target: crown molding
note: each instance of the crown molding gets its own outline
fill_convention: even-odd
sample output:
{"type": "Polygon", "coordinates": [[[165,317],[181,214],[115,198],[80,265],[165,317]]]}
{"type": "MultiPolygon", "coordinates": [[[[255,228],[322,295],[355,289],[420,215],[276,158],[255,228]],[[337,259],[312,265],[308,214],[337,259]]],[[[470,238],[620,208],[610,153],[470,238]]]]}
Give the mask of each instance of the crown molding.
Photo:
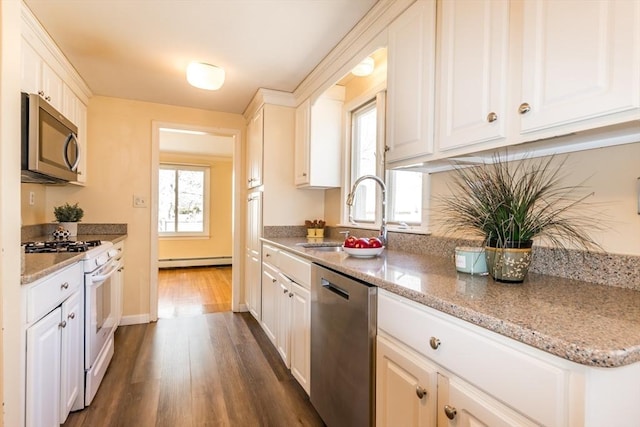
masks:
{"type": "Polygon", "coordinates": [[[289,92],[280,91],[264,88],[260,88],[247,106],[243,114],[243,115],[248,122],[258,110],[265,104],[269,104],[290,107],[296,107],[295,99],[293,94],[289,92]]]}

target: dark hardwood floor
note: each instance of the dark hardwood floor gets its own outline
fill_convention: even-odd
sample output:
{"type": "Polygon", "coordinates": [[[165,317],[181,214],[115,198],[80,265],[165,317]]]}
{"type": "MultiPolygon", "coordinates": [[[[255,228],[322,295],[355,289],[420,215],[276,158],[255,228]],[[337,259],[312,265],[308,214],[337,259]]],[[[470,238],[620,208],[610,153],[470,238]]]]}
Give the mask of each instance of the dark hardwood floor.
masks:
{"type": "Polygon", "coordinates": [[[115,338],[115,353],[99,391],[89,407],[69,415],[64,427],[86,426],[96,427],[105,426],[142,427],[151,426],[184,427],[215,426],[324,426],[322,421],[310,403],[307,395],[290,373],[255,319],[249,313],[233,313],[228,311],[200,314],[187,310],[175,309],[169,318],[160,318],[157,323],[118,327],[115,338]]]}

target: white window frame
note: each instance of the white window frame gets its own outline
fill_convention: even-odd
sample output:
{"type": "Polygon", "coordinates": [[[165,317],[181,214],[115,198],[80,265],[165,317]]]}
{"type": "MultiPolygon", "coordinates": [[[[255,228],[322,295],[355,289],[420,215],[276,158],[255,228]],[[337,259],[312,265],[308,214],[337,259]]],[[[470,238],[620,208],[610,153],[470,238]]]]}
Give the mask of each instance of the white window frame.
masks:
{"type": "MultiPolygon", "coordinates": [[[[352,185],[357,177],[352,177],[352,113],[375,98],[377,103],[377,119],[378,123],[377,138],[377,152],[379,157],[376,167],[376,175],[387,183],[389,182],[389,177],[385,168],[386,114],[386,83],[374,87],[345,104],[344,108],[345,126],[344,162],[343,166],[344,170],[341,197],[341,226],[351,228],[371,230],[379,230],[381,225],[381,203],[376,203],[375,222],[363,222],[359,223],[351,222],[349,218],[350,208],[345,204],[352,185]]],[[[393,204],[394,196],[391,192],[391,185],[387,185],[387,229],[396,232],[407,232],[421,234],[428,234],[430,174],[423,173],[422,190],[422,212],[420,224],[409,224],[389,222],[389,207],[393,204]]],[[[377,185],[377,201],[381,196],[380,189],[377,185]]]]}
{"type": "MultiPolygon", "coordinates": [[[[178,238],[210,238],[210,227],[209,220],[211,215],[210,204],[210,166],[201,164],[191,164],[167,162],[160,162],[158,172],[164,169],[199,171],[204,172],[203,197],[203,231],[199,232],[182,232],[178,231],[170,232],[162,232],[158,231],[158,236],[161,238],[173,239],[178,238]]],[[[156,223],[156,228],[159,226],[156,223]]]]}

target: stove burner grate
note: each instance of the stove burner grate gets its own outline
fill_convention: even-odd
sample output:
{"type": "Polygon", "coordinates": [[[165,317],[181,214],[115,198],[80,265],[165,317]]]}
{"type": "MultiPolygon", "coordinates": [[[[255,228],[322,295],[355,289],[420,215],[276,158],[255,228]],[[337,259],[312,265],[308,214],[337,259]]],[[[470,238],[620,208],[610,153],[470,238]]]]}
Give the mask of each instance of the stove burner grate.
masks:
{"type": "Polygon", "coordinates": [[[24,244],[25,248],[25,253],[47,253],[70,252],[85,252],[94,247],[100,246],[101,242],[99,240],[83,241],[55,240],[50,241],[44,241],[28,242],[24,244]]]}

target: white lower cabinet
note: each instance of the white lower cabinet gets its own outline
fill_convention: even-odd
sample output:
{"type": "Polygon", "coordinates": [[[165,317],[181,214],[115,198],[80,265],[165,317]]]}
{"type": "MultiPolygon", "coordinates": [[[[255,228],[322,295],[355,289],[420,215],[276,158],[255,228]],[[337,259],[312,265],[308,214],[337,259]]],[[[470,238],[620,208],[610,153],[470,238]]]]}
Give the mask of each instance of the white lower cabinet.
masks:
{"type": "Polygon", "coordinates": [[[437,371],[435,367],[424,359],[402,348],[402,346],[378,335],[376,351],[376,426],[397,426],[434,427],[436,423],[437,379],[437,371]]]}
{"type": "Polygon", "coordinates": [[[262,278],[262,319],[261,324],[263,329],[276,348],[287,367],[291,369],[292,374],[308,394],[310,389],[310,263],[298,257],[264,243],[263,247],[262,278]]]}
{"type": "Polygon", "coordinates": [[[529,426],[568,427],[635,426],[640,418],[637,398],[640,394],[640,363],[614,368],[603,368],[580,365],[534,348],[384,290],[379,290],[376,383],[376,426],[500,427],[529,426]]]}
{"type": "Polygon", "coordinates": [[[58,426],[64,422],[71,410],[77,410],[84,407],[84,396],[80,392],[84,374],[83,309],[83,266],[79,263],[24,287],[27,317],[25,326],[26,342],[26,403],[25,426],[43,427],[58,426]]]}

